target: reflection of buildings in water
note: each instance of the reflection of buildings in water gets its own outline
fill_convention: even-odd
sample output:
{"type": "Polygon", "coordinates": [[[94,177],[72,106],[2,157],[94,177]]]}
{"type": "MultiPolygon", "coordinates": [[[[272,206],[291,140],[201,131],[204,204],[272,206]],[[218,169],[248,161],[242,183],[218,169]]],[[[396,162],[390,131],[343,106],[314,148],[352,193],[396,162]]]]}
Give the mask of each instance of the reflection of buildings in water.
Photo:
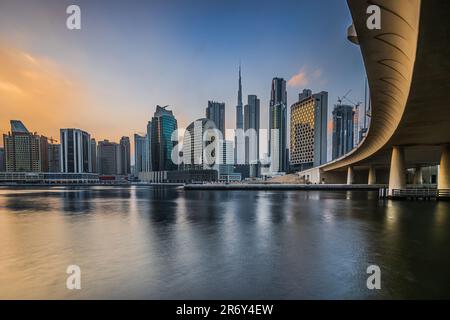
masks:
{"type": "Polygon", "coordinates": [[[62,213],[88,213],[92,211],[90,197],[91,199],[92,194],[90,190],[66,190],[59,193],[62,202],[62,206],[63,210],[62,213]]]}

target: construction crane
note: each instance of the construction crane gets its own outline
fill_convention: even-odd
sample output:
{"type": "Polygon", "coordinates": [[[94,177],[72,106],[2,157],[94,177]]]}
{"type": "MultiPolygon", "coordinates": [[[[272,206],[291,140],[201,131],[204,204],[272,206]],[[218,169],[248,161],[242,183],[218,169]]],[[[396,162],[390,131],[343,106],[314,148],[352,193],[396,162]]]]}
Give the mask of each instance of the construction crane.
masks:
{"type": "Polygon", "coordinates": [[[47,139],[49,140],[47,141],[50,141],[52,145],[53,144],[56,142],[57,144],[58,140],[57,140],[52,137],[51,137],[47,139]]]}
{"type": "Polygon", "coordinates": [[[339,104],[342,104],[342,102],[348,95],[352,90],[350,90],[352,89],[348,90],[346,94],[341,98],[341,96],[340,98],[339,96],[337,100],[339,104]]]}

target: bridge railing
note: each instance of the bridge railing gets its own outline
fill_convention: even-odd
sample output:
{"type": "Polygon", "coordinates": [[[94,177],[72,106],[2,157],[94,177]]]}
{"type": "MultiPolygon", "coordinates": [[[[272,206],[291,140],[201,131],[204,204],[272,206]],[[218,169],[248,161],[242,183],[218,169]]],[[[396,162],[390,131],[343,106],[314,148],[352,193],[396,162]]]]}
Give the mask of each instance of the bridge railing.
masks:
{"type": "Polygon", "coordinates": [[[393,189],[392,193],[393,197],[402,198],[436,198],[438,195],[438,190],[436,189],[420,188],[412,188],[408,189],[393,189]]]}
{"type": "Polygon", "coordinates": [[[444,189],[424,188],[409,188],[405,189],[392,189],[392,196],[395,198],[412,198],[417,199],[421,198],[428,199],[434,198],[439,199],[450,199],[450,189],[444,189]]]}
{"type": "Polygon", "coordinates": [[[450,189],[438,189],[438,194],[436,195],[440,198],[445,198],[450,199],[450,189]]]}

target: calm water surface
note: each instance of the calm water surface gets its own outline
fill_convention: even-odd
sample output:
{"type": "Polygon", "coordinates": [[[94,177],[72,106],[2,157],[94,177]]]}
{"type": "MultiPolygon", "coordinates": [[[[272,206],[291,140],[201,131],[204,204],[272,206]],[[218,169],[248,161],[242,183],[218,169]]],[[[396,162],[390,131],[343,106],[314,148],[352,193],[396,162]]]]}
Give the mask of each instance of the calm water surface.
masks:
{"type": "Polygon", "coordinates": [[[405,298],[450,298],[450,202],[403,202],[379,201],[373,192],[335,192],[313,191],[274,192],[242,191],[186,191],[169,187],[54,187],[50,188],[0,188],[0,298],[49,298],[202,299],[234,299],[405,298]],[[366,286],[366,269],[371,263],[380,266],[382,274],[382,291],[369,291],[366,286]],[[72,264],[80,265],[82,272],[82,290],[66,290],[66,267],[72,264]]]}

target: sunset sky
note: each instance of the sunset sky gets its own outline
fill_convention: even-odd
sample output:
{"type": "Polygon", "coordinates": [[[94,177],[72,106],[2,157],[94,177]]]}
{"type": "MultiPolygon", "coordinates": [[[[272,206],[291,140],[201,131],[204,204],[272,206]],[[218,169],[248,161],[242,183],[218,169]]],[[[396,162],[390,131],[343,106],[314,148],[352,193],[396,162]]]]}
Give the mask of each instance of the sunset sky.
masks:
{"type": "Polygon", "coordinates": [[[248,94],[257,94],[261,100],[261,125],[266,129],[271,79],[276,76],[288,79],[288,104],[295,102],[300,91],[305,88],[329,91],[329,114],[338,96],[352,89],[349,97],[355,102],[364,100],[364,69],[359,48],[346,40],[346,29],[352,21],[345,1],[315,0],[271,0],[184,0],[122,1],[42,1],[0,0],[0,133],[9,131],[9,119],[21,119],[30,130],[48,136],[59,137],[59,127],[76,127],[87,131],[98,140],[109,139],[117,142],[121,137],[143,132],[157,105],[170,105],[181,128],[204,115],[208,99],[226,102],[226,128],[234,128],[239,61],[242,61],[244,104],[248,94]],[[73,31],[66,28],[66,7],[74,3],[81,7],[82,29],[73,31]]]}

